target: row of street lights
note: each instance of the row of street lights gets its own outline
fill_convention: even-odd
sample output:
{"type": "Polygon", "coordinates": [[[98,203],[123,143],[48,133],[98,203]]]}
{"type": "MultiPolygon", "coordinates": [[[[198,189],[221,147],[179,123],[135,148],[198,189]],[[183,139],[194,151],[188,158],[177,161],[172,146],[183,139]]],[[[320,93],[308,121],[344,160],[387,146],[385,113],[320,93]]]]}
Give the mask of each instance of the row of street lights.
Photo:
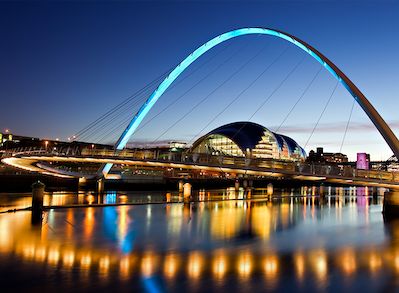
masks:
{"type": "MultiPolygon", "coordinates": [[[[48,147],[49,142],[47,139],[46,141],[44,141],[46,152],[48,147]]],[[[5,129],[5,133],[7,134],[9,133],[9,129],[5,129]]],[[[92,150],[94,148],[94,144],[92,144],[91,146],[92,150]]],[[[72,140],[70,139],[72,138],[68,137],[68,142],[72,140]]],[[[76,137],[77,136],[73,135],[73,139],[76,139],[76,137]]],[[[57,141],[59,141],[59,138],[54,139],[57,141]]]]}

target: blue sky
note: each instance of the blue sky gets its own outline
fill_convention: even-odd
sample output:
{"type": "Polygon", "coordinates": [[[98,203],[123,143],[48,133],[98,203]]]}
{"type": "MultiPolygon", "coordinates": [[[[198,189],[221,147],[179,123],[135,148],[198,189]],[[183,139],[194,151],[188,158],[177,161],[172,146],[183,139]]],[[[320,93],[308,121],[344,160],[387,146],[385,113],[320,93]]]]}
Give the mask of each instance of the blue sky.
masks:
{"type": "MultiPolygon", "coordinates": [[[[0,119],[0,132],[9,129],[12,134],[65,140],[174,66],[205,42],[227,31],[244,27],[265,27],[277,29],[302,39],[323,54],[347,75],[369,100],[398,136],[399,132],[398,106],[399,102],[399,1],[394,1],[1,1],[0,7],[0,97],[2,104],[0,119]]],[[[130,145],[149,144],[158,138],[157,144],[172,140],[188,142],[219,126],[230,122],[251,120],[293,138],[308,151],[323,146],[325,151],[346,153],[353,161],[357,152],[371,153],[372,160],[386,159],[393,154],[359,105],[354,106],[345,140],[343,138],[350,114],[353,99],[340,84],[333,94],[336,82],[331,74],[323,70],[316,76],[321,66],[297,48],[289,47],[288,42],[267,37],[246,36],[213,49],[198,60],[181,77],[186,79],[165,93],[151,111],[144,123],[152,117],[157,116],[132,137],[130,145]],[[206,97],[208,98],[185,117],[183,115],[206,97]],[[178,101],[161,114],[156,115],[181,95],[178,101]],[[222,110],[236,97],[237,101],[221,114],[222,110]],[[242,92],[255,78],[260,78],[248,90],[242,92]],[[281,83],[299,62],[301,62],[284,83],[281,83]],[[331,94],[331,99],[324,114],[320,116],[331,94]],[[303,93],[303,96],[287,118],[287,115],[303,93]],[[277,60],[265,73],[260,73],[277,60]],[[181,119],[169,132],[169,127],[181,119]],[[310,136],[319,118],[318,126],[310,136]]],[[[105,140],[113,140],[123,127],[105,140]]],[[[133,116],[138,109],[134,108],[127,115],[133,116]]]]}

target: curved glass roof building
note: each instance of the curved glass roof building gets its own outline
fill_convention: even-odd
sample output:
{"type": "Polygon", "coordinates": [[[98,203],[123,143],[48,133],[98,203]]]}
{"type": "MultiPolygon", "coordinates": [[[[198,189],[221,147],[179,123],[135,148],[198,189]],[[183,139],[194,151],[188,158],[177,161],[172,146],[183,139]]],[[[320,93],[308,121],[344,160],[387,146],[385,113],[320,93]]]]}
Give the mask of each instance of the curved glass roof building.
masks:
{"type": "Polygon", "coordinates": [[[296,161],[303,161],[306,157],[306,153],[292,138],[272,132],[266,128],[258,124],[250,122],[236,122],[227,124],[215,129],[198,139],[193,145],[190,151],[196,153],[205,153],[215,155],[237,156],[242,157],[296,161]]]}

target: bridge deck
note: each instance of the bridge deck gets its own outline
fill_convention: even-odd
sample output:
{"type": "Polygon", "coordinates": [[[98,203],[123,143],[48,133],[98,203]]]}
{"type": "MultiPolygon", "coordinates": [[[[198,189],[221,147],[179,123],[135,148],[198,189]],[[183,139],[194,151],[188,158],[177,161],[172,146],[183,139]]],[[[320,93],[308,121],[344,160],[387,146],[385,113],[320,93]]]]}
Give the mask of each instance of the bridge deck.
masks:
{"type": "Polygon", "coordinates": [[[100,154],[95,154],[87,155],[83,154],[71,156],[66,155],[38,154],[15,153],[10,157],[6,157],[1,160],[9,165],[31,171],[38,172],[54,176],[80,178],[78,177],[94,178],[98,176],[97,174],[87,174],[71,171],[57,167],[57,164],[64,163],[103,164],[107,163],[118,164],[122,164],[126,166],[141,166],[157,168],[164,168],[188,170],[194,173],[198,173],[202,171],[215,173],[248,175],[249,176],[282,177],[297,180],[344,184],[382,187],[399,189],[399,174],[391,172],[368,170],[359,170],[349,167],[336,169],[334,166],[322,164],[319,165],[294,162],[288,162],[268,160],[262,160],[216,156],[203,156],[196,154],[184,155],[178,160],[172,156],[169,158],[164,157],[160,159],[155,156],[143,156],[140,158],[136,157],[124,156],[120,153],[113,155],[108,153],[104,155],[100,154]]]}

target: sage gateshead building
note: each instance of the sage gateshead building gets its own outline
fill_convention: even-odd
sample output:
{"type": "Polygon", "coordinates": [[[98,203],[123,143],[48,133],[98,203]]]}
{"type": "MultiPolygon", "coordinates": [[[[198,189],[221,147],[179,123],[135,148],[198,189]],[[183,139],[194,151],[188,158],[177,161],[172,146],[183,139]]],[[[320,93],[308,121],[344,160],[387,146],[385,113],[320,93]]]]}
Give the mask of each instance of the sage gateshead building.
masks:
{"type": "Polygon", "coordinates": [[[258,124],[250,122],[235,122],[217,128],[195,141],[189,152],[196,153],[204,153],[214,155],[220,155],[241,157],[295,161],[302,161],[306,159],[306,152],[290,137],[272,132],[266,128],[258,124]]]}

